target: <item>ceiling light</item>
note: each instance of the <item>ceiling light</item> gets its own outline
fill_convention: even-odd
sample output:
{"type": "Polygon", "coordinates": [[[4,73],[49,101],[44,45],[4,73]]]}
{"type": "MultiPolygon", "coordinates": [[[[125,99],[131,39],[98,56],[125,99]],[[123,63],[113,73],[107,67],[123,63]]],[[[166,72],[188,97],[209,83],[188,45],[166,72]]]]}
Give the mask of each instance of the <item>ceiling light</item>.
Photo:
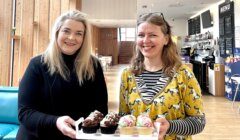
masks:
{"type": "Polygon", "coordinates": [[[178,2],[174,4],[170,4],[169,7],[182,7],[184,5],[182,3],[178,2]]]}

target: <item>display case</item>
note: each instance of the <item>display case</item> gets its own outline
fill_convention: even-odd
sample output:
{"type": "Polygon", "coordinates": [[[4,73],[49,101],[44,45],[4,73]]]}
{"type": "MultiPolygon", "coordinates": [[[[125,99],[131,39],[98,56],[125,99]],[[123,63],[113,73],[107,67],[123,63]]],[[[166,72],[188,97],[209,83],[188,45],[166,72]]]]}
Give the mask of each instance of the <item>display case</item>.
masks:
{"type": "MultiPolygon", "coordinates": [[[[240,58],[232,57],[227,57],[225,61],[225,94],[226,98],[232,101],[234,97],[236,89],[237,84],[233,79],[232,81],[231,77],[237,74],[240,74],[240,58]]],[[[240,101],[240,95],[239,93],[236,97],[236,101],[240,101]]],[[[240,88],[239,91],[237,92],[240,92],[240,88]]]]}

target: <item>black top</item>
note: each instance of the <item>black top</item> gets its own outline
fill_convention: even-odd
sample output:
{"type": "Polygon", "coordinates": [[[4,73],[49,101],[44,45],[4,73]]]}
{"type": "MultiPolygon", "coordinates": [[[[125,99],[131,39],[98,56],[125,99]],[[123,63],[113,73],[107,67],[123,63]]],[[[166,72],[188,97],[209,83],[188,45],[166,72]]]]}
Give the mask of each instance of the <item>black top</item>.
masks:
{"type": "Polygon", "coordinates": [[[107,90],[102,69],[99,61],[94,67],[95,72],[95,76],[94,80],[84,80],[83,84],[80,87],[76,73],[74,68],[73,68],[75,56],[71,56],[63,55],[64,60],[70,70],[70,79],[67,81],[62,78],[59,74],[50,75],[47,68],[46,64],[43,64],[41,60],[41,56],[38,56],[32,59],[29,64],[21,81],[19,88],[19,93],[18,106],[20,126],[17,136],[17,140],[36,140],[43,139],[41,140],[54,139],[58,140],[65,139],[71,139],[66,137],[57,129],[56,124],[56,119],[60,116],[68,115],[75,120],[79,119],[81,117],[87,117],[92,111],[97,110],[101,112],[105,115],[107,114],[108,110],[107,104],[108,102],[107,90]]]}

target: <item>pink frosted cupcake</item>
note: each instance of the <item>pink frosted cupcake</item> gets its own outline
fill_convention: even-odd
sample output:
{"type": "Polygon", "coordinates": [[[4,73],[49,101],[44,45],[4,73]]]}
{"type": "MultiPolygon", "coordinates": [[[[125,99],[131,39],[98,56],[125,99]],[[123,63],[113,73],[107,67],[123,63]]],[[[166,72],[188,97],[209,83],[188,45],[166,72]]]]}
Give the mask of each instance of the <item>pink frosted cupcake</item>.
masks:
{"type": "Polygon", "coordinates": [[[136,119],[136,117],[132,115],[124,115],[126,116],[122,116],[119,121],[118,126],[119,124],[119,131],[121,135],[134,135],[135,131],[136,119]]]}
{"type": "Polygon", "coordinates": [[[150,118],[148,114],[142,114],[138,116],[137,119],[137,124],[136,124],[139,136],[140,135],[150,135],[152,134],[154,129],[153,126],[152,120],[150,118]]]}

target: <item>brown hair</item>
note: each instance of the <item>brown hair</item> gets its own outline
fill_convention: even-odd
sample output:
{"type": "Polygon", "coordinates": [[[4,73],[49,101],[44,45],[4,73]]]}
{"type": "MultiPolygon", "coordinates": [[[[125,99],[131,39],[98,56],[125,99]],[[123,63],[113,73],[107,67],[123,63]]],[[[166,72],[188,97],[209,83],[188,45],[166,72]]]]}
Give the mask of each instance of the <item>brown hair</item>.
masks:
{"type": "MultiPolygon", "coordinates": [[[[143,15],[139,17],[137,24],[137,26],[145,22],[153,24],[161,27],[161,32],[162,30],[163,34],[169,38],[168,41],[167,45],[164,45],[162,54],[161,58],[163,63],[163,72],[168,76],[172,77],[173,75],[172,71],[175,70],[176,70],[180,67],[182,63],[181,62],[180,56],[176,45],[173,41],[171,37],[172,36],[171,29],[170,25],[165,20],[162,14],[161,15],[152,13],[144,15],[143,15]]],[[[132,59],[131,66],[132,64],[132,70],[135,75],[137,75],[141,74],[144,68],[144,63],[143,65],[144,58],[143,54],[141,52],[138,48],[139,47],[135,46],[136,47],[134,56],[132,59]]]]}

